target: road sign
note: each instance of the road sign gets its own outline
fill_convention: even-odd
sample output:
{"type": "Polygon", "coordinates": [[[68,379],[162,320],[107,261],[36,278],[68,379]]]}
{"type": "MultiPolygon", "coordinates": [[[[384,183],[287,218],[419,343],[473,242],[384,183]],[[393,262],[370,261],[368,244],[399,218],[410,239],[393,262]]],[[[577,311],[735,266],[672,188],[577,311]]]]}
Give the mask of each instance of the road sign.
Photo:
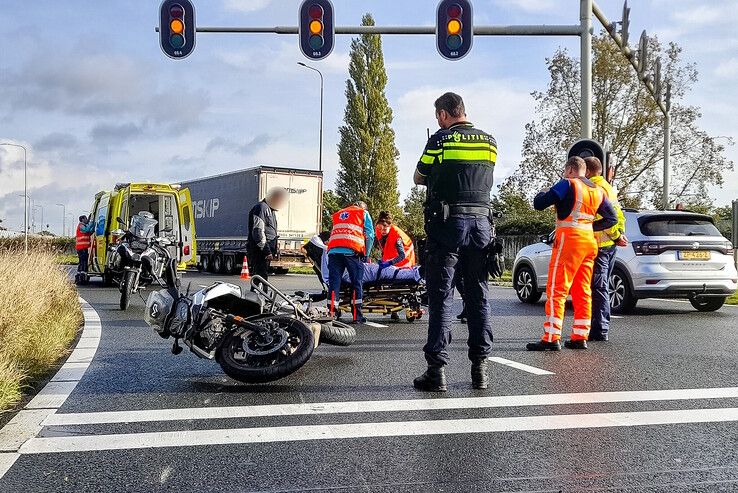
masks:
{"type": "Polygon", "coordinates": [[[300,6],[298,23],[300,47],[303,54],[311,60],[323,60],[333,51],[335,35],[335,23],[333,6],[330,0],[304,0],[300,6]]]}
{"type": "Polygon", "coordinates": [[[444,58],[448,60],[458,60],[467,55],[473,45],[473,9],[470,0],[442,0],[437,7],[436,40],[438,52],[444,58]]]}
{"type": "Polygon", "coordinates": [[[164,0],[160,7],[160,23],[159,27],[160,45],[165,54],[171,58],[176,59],[183,59],[190,55],[195,46],[195,13],[194,6],[190,0],[164,0]]]}

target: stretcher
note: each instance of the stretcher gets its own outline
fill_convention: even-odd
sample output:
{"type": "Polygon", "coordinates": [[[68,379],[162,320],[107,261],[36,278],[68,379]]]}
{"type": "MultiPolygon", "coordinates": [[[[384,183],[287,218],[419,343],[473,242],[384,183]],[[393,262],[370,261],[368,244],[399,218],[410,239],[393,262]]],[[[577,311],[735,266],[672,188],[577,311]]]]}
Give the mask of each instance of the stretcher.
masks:
{"type": "MultiPolygon", "coordinates": [[[[389,315],[396,321],[403,313],[406,320],[411,323],[421,318],[425,312],[422,306],[427,306],[427,296],[425,282],[406,279],[385,278],[378,280],[370,280],[364,282],[362,301],[362,313],[389,315]]],[[[327,299],[329,290],[321,270],[323,249],[308,242],[303,248],[323,288],[322,299],[327,299]]],[[[335,314],[339,318],[344,314],[350,314],[353,294],[350,284],[342,284],[341,291],[341,301],[335,314]]]]}

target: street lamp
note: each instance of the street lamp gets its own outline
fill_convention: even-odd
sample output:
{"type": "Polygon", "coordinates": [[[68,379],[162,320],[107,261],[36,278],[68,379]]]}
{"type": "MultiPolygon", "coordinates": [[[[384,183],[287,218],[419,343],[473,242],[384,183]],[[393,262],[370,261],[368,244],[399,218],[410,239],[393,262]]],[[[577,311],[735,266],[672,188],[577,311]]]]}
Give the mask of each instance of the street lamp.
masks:
{"type": "Polygon", "coordinates": [[[324,90],[324,81],[322,72],[319,70],[302,62],[297,62],[299,65],[314,71],[318,73],[320,77],[320,122],[319,163],[319,170],[322,171],[323,141],[323,112],[324,90]]]}
{"type": "Polygon", "coordinates": [[[27,200],[28,198],[27,183],[27,152],[26,148],[22,145],[11,143],[0,143],[0,146],[7,146],[18,147],[24,150],[24,223],[25,245],[25,253],[28,253],[28,204],[27,200]]]}
{"type": "MultiPolygon", "coordinates": [[[[38,207],[41,211],[41,231],[43,231],[45,230],[44,221],[44,206],[39,204],[38,204],[34,206],[33,207],[34,212],[38,207]]],[[[35,225],[35,220],[34,223],[35,225]]]]}
{"type": "Polygon", "coordinates": [[[61,236],[65,236],[66,226],[66,208],[65,204],[55,204],[55,205],[63,208],[63,219],[62,232],[61,236]]]}

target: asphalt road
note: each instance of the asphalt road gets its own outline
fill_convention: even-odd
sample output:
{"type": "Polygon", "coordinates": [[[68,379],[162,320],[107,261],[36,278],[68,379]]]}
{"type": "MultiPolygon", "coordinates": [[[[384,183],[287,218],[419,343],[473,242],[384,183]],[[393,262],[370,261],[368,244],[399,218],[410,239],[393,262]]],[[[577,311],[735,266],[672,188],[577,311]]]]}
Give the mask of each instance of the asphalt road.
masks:
{"type": "MultiPolygon", "coordinates": [[[[424,369],[422,346],[426,330],[425,319],[411,324],[371,318],[386,327],[360,327],[358,342],[348,348],[320,346],[301,371],[270,385],[247,386],[226,378],[216,363],[198,359],[186,351],[177,357],[170,353],[171,342],[161,339],[141,321],[144,301],[136,298],[128,312],[118,310],[118,290],[93,284],[79,291],[102,318],[101,342],[86,373],[61,407],[22,454],[0,480],[0,492],[128,492],[161,491],[195,492],[360,491],[364,492],[571,491],[738,491],[738,308],[727,307],[716,313],[699,314],[687,303],[654,300],[641,302],[635,313],[615,320],[610,343],[593,343],[586,352],[527,353],[523,345],[541,336],[544,305],[521,305],[510,288],[492,289],[495,338],[490,390],[474,391],[470,387],[464,325],[454,326],[453,361],[447,372],[450,390],[444,395],[416,393],[410,381],[424,369]],[[320,403],[339,403],[333,409],[320,403]]],[[[306,275],[273,278],[284,290],[317,289],[317,281],[306,275]]],[[[187,274],[184,283],[209,284],[215,276],[187,274]]]]}

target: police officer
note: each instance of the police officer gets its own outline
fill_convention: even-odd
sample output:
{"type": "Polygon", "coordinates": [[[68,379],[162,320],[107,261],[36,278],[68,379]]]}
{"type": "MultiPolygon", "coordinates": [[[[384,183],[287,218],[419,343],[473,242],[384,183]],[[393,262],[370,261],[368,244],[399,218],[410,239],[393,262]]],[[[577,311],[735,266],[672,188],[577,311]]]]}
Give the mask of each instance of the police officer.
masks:
{"type": "Polygon", "coordinates": [[[288,199],[288,191],[281,187],[275,187],[269,191],[266,198],[255,205],[249,212],[248,226],[247,257],[250,273],[267,279],[271,261],[278,253],[278,229],[276,212],[284,206],[288,199]]]}
{"type": "Polygon", "coordinates": [[[492,136],[476,128],[467,121],[464,103],[459,95],[447,92],[435,101],[435,111],[440,130],[429,139],[414,175],[414,183],[428,186],[425,208],[425,227],[427,235],[426,276],[430,310],[428,339],[424,349],[428,370],[414,381],[415,389],[426,391],[447,391],[444,368],[449,362],[447,347],[451,341],[451,326],[455,270],[460,269],[464,284],[463,296],[469,328],[468,355],[472,363],[471,372],[472,384],[475,389],[485,389],[488,385],[488,361],[493,337],[488,302],[488,291],[485,249],[491,241],[490,197],[497,154],[496,141],[492,136]]]}

